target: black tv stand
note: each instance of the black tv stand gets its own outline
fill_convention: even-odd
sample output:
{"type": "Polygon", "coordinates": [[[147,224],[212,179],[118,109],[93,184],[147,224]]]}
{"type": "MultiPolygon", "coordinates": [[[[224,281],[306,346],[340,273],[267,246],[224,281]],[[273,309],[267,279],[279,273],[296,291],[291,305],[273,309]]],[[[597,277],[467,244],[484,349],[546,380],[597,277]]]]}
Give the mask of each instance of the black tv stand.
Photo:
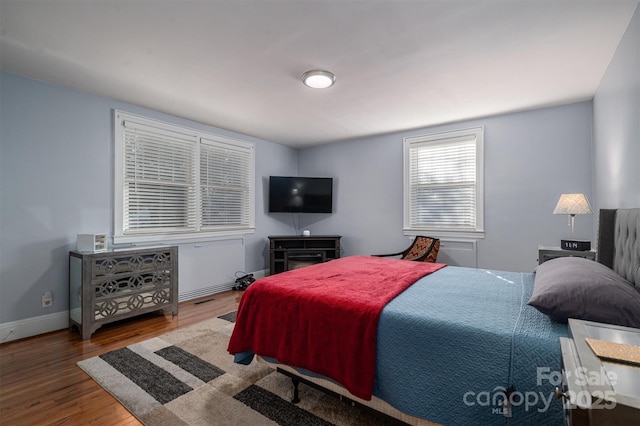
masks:
{"type": "Polygon", "coordinates": [[[270,275],[272,275],[312,264],[319,263],[338,258],[340,257],[340,244],[341,236],[337,235],[318,235],[316,236],[268,236],[269,241],[270,259],[270,275]]]}

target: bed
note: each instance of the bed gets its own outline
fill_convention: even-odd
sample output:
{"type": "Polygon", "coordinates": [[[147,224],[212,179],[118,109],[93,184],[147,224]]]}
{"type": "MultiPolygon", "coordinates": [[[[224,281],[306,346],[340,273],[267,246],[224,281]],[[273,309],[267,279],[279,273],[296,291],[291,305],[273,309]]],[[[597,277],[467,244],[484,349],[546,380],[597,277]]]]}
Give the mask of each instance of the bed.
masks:
{"type": "Polygon", "coordinates": [[[450,266],[362,256],[353,256],[268,277],[253,283],[243,295],[228,350],[238,363],[249,363],[255,355],[294,378],[315,384],[410,424],[563,424],[562,404],[553,398],[561,358],[559,338],[567,335],[566,319],[572,317],[640,328],[640,209],[600,211],[598,258],[607,265],[580,258],[561,258],[543,263],[532,273],[517,273],[450,266]]]}

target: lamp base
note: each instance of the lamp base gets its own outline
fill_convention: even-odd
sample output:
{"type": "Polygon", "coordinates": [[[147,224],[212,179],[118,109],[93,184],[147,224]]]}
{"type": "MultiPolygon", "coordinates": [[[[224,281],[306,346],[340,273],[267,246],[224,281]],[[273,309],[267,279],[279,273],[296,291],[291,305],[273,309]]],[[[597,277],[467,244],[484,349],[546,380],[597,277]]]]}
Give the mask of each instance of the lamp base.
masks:
{"type": "Polygon", "coordinates": [[[567,240],[561,240],[561,247],[563,250],[586,251],[591,250],[591,246],[590,241],[567,240]]]}

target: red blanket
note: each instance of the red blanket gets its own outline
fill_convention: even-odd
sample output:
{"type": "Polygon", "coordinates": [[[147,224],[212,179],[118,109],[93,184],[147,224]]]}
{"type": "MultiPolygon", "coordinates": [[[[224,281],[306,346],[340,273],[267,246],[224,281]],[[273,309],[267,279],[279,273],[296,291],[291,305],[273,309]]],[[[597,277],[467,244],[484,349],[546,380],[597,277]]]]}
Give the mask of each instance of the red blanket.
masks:
{"type": "Polygon", "coordinates": [[[335,380],[356,396],[367,400],[371,399],[375,373],[377,325],[380,313],[386,304],[420,278],[447,265],[363,256],[352,256],[263,278],[252,284],[243,295],[239,305],[235,327],[227,350],[232,354],[251,352],[262,356],[276,358],[280,363],[309,370],[335,380]]]}

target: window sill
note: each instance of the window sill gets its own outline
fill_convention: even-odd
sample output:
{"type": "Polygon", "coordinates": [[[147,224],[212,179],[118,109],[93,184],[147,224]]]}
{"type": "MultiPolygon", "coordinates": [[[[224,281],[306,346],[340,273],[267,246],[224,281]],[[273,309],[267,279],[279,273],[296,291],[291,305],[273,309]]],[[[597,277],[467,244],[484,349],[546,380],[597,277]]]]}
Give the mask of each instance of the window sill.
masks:
{"type": "Polygon", "coordinates": [[[431,228],[422,228],[418,229],[403,229],[404,235],[409,236],[422,235],[442,239],[476,239],[474,240],[484,239],[486,233],[482,230],[474,231],[456,231],[431,228]]]}
{"type": "Polygon", "coordinates": [[[255,228],[249,229],[213,232],[207,232],[183,234],[166,234],[144,235],[113,235],[113,245],[131,245],[129,246],[145,245],[151,243],[171,243],[175,244],[218,240],[240,238],[245,235],[255,233],[255,228]]]}

